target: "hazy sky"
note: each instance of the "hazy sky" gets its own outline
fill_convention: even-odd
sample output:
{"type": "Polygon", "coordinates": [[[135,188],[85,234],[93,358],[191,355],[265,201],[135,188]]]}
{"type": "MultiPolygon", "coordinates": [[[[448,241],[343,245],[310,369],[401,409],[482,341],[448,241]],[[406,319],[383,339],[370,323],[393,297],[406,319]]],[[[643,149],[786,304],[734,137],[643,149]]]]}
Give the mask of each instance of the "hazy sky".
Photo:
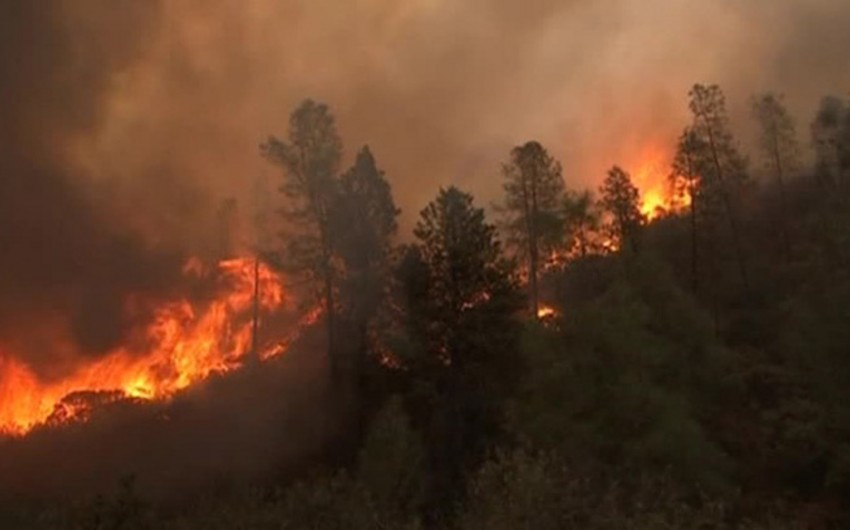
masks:
{"type": "MultiPolygon", "coordinates": [[[[785,93],[793,109],[801,115],[801,134],[821,95],[850,91],[850,9],[845,0],[462,0],[179,0],[162,3],[153,34],[138,44],[141,58],[115,76],[105,98],[104,120],[91,139],[87,158],[97,173],[135,179],[151,172],[170,172],[193,183],[211,183],[218,194],[234,193],[246,180],[270,169],[257,155],[257,144],[269,134],[285,135],[289,110],[306,96],[326,101],[337,115],[349,162],[358,146],[369,143],[387,172],[409,221],[442,184],[458,183],[488,202],[498,195],[498,168],[511,146],[535,137],[562,159],[568,186],[595,185],[610,164],[635,165],[646,150],[663,157],[688,118],[686,93],[693,82],[718,83],[726,89],[732,111],[744,118],[747,100],[754,91],[773,90],[785,93]]],[[[747,120],[739,119],[742,143],[748,140],[747,120]]]]}

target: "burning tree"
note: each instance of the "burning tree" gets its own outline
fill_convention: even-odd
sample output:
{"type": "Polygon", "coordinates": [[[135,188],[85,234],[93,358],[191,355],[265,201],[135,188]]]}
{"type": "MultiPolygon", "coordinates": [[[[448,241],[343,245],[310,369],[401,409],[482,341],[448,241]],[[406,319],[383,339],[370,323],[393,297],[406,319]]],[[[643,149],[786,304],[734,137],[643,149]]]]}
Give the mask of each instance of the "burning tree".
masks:
{"type": "Polygon", "coordinates": [[[580,257],[584,258],[590,253],[596,251],[598,242],[596,241],[601,224],[601,213],[591,191],[587,190],[579,193],[567,193],[562,205],[565,229],[568,239],[567,247],[572,251],[577,251],[580,257]]]}
{"type": "Polygon", "coordinates": [[[539,307],[538,276],[542,257],[562,244],[563,223],[561,215],[564,193],[564,186],[560,164],[552,157],[540,143],[532,141],[511,150],[511,161],[503,165],[505,200],[501,210],[504,216],[504,230],[507,236],[506,243],[528,264],[529,288],[533,314],[538,314],[539,307]]]}

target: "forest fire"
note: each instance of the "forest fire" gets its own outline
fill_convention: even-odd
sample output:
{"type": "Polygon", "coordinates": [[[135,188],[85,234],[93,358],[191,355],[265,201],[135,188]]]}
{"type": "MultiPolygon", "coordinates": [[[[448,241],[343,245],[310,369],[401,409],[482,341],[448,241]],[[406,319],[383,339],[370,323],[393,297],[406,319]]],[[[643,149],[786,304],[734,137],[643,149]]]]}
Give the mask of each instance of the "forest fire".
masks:
{"type": "MultiPolygon", "coordinates": [[[[216,296],[202,301],[176,300],[163,304],[155,310],[154,318],[140,333],[140,346],[120,346],[94,361],[81,365],[69,375],[53,381],[42,381],[28,365],[0,350],[0,433],[23,435],[38,425],[69,421],[84,415],[91,401],[126,399],[154,400],[165,399],[212,374],[230,371],[241,365],[251,351],[255,272],[259,281],[258,308],[265,315],[280,308],[285,300],[282,279],[262,263],[255,270],[255,261],[249,257],[222,261],[213,267],[205,267],[199,260],[191,259],[182,270],[186,278],[216,282],[216,296]]],[[[258,351],[260,358],[269,357],[258,351]]]]}
{"type": "Polygon", "coordinates": [[[651,146],[642,151],[636,164],[633,176],[634,181],[641,193],[641,212],[649,220],[655,219],[671,209],[672,205],[668,194],[667,176],[669,172],[669,155],[662,149],[651,146]]]}

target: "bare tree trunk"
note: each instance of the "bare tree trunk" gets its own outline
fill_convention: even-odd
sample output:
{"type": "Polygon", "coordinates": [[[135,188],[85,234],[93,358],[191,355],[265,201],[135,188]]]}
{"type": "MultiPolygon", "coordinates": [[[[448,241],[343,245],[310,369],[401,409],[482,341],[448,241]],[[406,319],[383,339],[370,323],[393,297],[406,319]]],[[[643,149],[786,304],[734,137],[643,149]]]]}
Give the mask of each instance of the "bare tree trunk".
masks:
{"type": "Polygon", "coordinates": [[[692,286],[694,294],[698,292],[698,259],[697,236],[696,200],[694,192],[690,191],[691,204],[690,209],[691,239],[691,266],[692,286]]]}
{"type": "Polygon", "coordinates": [[[775,133],[772,138],[774,159],[776,168],[776,174],[780,197],[780,201],[781,235],[786,262],[790,261],[791,257],[791,247],[788,227],[787,202],[786,193],[784,183],[784,173],[779,150],[778,140],[775,133]]]}
{"type": "Polygon", "coordinates": [[[340,377],[340,363],[338,358],[339,354],[336,347],[335,334],[336,319],[335,316],[335,306],[333,298],[333,280],[329,256],[325,256],[324,287],[324,299],[327,337],[328,345],[328,353],[332,378],[332,381],[337,382],[340,377]]]}
{"type": "Polygon", "coordinates": [[[532,244],[532,248],[530,254],[530,277],[529,279],[530,283],[531,299],[533,315],[536,317],[539,311],[538,278],[538,259],[536,245],[532,244]]]}
{"type": "Polygon", "coordinates": [[[712,129],[708,127],[709,142],[713,161],[717,174],[718,183],[720,187],[721,195],[730,225],[733,247],[744,287],[747,290],[749,290],[749,279],[745,261],[743,248],[740,241],[739,226],[738,219],[727,190],[722,168],[719,158],[712,129]]]}
{"type": "Polygon", "coordinates": [[[537,318],[539,311],[538,273],[539,265],[539,253],[537,227],[538,208],[537,197],[537,192],[538,178],[535,167],[532,177],[531,186],[530,231],[529,235],[530,249],[530,264],[531,272],[530,276],[532,299],[532,309],[534,317],[537,318]]]}

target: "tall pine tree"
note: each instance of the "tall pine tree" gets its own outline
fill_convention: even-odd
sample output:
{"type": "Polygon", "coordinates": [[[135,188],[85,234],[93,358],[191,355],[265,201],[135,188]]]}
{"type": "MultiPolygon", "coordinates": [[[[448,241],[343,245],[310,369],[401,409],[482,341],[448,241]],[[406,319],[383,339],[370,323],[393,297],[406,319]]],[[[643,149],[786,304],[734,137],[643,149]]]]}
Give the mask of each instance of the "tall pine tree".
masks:
{"type": "Polygon", "coordinates": [[[337,175],[341,158],[342,144],[336,128],[335,121],[327,105],[307,99],[290,116],[288,142],[272,136],[261,147],[261,153],[273,163],[281,167],[284,177],[280,189],[288,201],[281,211],[288,230],[284,234],[284,260],[289,269],[308,278],[315,286],[325,312],[329,356],[332,376],[339,377],[339,365],[335,338],[336,310],[335,291],[336,273],[334,269],[331,210],[337,191],[337,175]]]}
{"type": "Polygon", "coordinates": [[[452,187],[442,191],[423,211],[414,232],[418,242],[408,252],[406,268],[410,271],[407,303],[410,333],[421,345],[419,358],[412,360],[409,373],[420,382],[414,387],[431,389],[419,397],[420,416],[425,421],[435,478],[432,500],[443,506],[449,505],[459,492],[463,471],[483,456],[488,442],[496,439],[502,423],[503,406],[510,397],[519,373],[517,345],[520,330],[518,316],[522,306],[522,297],[510,264],[502,256],[494,227],[485,221],[483,210],[474,206],[472,196],[452,187]]]}
{"type": "Polygon", "coordinates": [[[527,265],[532,313],[537,314],[539,305],[538,278],[541,265],[549,253],[562,243],[563,223],[560,215],[564,196],[564,187],[561,166],[539,142],[532,141],[512,149],[510,161],[503,165],[505,200],[501,210],[504,216],[504,228],[506,235],[506,242],[527,265]]]}

